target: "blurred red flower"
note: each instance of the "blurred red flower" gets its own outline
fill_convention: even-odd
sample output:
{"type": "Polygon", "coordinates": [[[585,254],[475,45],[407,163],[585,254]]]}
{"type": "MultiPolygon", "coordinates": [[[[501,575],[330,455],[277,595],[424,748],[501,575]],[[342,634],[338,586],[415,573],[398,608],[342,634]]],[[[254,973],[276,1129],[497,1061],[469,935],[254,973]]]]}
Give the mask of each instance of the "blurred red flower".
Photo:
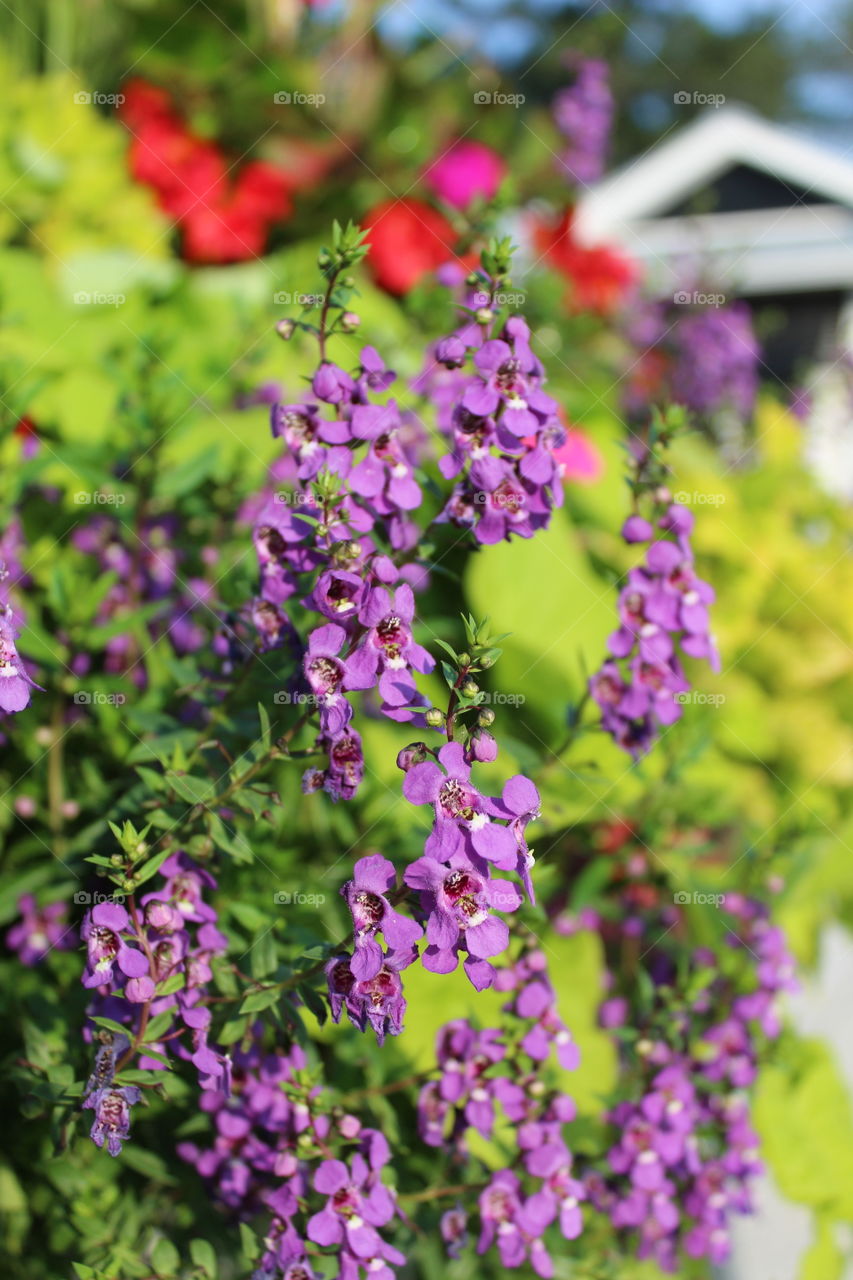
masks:
{"type": "Polygon", "coordinates": [[[155,189],[160,206],[177,222],[183,232],[183,255],[192,262],[213,264],[243,260],[263,254],[271,224],[286,219],[292,211],[291,193],[296,185],[284,169],[267,161],[249,161],[231,175],[226,157],[216,143],[195,135],[175,112],[168,92],[137,78],[126,83],[119,115],[133,135],[129,151],[129,167],[135,179],[155,189]]]}
{"type": "Polygon", "coordinates": [[[456,234],[447,220],[428,204],[414,199],[391,199],[374,206],[365,216],[361,225],[369,231],[370,250],[367,261],[379,286],[398,296],[407,293],[425,276],[455,257],[456,234]]]}
{"type": "Polygon", "coordinates": [[[568,208],[556,224],[536,220],[533,229],[534,246],[571,284],[569,304],[574,311],[589,310],[601,315],[608,315],[620,304],[639,277],[639,268],[633,261],[607,246],[583,246],[575,239],[573,229],[573,211],[568,208]]]}

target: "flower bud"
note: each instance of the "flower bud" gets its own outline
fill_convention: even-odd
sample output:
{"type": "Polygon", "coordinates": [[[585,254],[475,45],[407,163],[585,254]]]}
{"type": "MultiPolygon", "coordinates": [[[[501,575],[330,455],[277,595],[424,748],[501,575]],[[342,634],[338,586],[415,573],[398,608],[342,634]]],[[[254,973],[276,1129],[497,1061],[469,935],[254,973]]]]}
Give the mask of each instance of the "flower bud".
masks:
{"type": "Polygon", "coordinates": [[[355,331],[361,325],[361,318],[354,312],[343,312],[341,319],[341,324],[344,331],[348,333],[355,331]]]}
{"type": "Polygon", "coordinates": [[[467,678],[461,686],[461,693],[467,698],[473,698],[480,692],[479,685],[473,679],[467,678]]]}
{"type": "Polygon", "coordinates": [[[625,542],[631,544],[650,541],[654,533],[652,526],[649,522],[638,515],[632,515],[627,518],[623,525],[621,535],[625,542]]]}
{"type": "Polygon", "coordinates": [[[344,1138],[351,1139],[355,1138],[359,1133],[361,1129],[361,1122],[356,1116],[349,1114],[342,1116],[338,1124],[339,1131],[344,1138]]]}
{"type": "Polygon", "coordinates": [[[478,715],[478,726],[482,728],[488,728],[495,722],[495,715],[494,711],[488,708],[484,708],[478,715]]]}
{"type": "Polygon", "coordinates": [[[489,307],[482,307],[477,309],[475,316],[476,322],[481,325],[489,325],[494,319],[494,313],[489,307]]]}
{"type": "Polygon", "coordinates": [[[458,655],[458,663],[460,667],[466,667],[471,665],[471,656],[466,651],[458,655]]]}
{"type": "Polygon", "coordinates": [[[447,368],[459,368],[465,363],[466,355],[466,347],[462,340],[456,335],[451,335],[440,340],[437,344],[435,350],[436,360],[447,368]]]}
{"type": "Polygon", "coordinates": [[[296,327],[295,323],[292,319],[286,318],[277,322],[275,329],[280,338],[286,341],[292,337],[296,327]]]}
{"type": "Polygon", "coordinates": [[[489,762],[496,760],[498,753],[498,745],[494,737],[484,729],[477,728],[472,735],[465,755],[472,761],[489,762]]]}
{"type": "Polygon", "coordinates": [[[425,722],[431,727],[436,728],[444,724],[445,715],[439,708],[431,707],[425,712],[425,722]]]}
{"type": "Polygon", "coordinates": [[[414,742],[401,749],[396,758],[397,767],[405,772],[417,764],[424,762],[427,758],[429,753],[425,743],[421,742],[414,742]]]}

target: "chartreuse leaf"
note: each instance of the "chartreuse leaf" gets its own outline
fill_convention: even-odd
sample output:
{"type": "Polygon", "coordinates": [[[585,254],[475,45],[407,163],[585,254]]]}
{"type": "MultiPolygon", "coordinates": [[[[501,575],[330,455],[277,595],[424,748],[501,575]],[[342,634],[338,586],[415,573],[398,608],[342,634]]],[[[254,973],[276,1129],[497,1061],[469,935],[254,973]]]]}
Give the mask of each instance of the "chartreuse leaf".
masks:
{"type": "Polygon", "coordinates": [[[839,1248],[835,1238],[831,1223],[826,1217],[818,1216],[816,1220],[816,1238],[804,1256],[798,1280],[841,1280],[844,1267],[844,1257],[839,1248]]]}
{"type": "Polygon", "coordinates": [[[795,1202],[810,1205],[837,1220],[853,1220],[853,1120],[848,1094],[828,1049],[818,1040],[798,1040],[791,1036],[785,1040],[785,1056],[760,1071],[754,1106],[754,1122],[762,1141],[763,1153],[781,1192],[795,1202]]]}

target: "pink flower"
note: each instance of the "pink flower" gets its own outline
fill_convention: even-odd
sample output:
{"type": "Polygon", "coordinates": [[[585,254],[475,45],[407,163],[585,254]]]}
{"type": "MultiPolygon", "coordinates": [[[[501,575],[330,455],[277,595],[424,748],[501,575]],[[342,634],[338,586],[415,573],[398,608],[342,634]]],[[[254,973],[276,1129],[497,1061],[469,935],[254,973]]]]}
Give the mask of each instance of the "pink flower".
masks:
{"type": "Polygon", "coordinates": [[[499,154],[484,144],[471,140],[459,140],[434,161],[424,173],[424,182],[438,198],[458,209],[465,209],[477,196],[489,201],[493,198],[506,172],[506,164],[499,154]]]}

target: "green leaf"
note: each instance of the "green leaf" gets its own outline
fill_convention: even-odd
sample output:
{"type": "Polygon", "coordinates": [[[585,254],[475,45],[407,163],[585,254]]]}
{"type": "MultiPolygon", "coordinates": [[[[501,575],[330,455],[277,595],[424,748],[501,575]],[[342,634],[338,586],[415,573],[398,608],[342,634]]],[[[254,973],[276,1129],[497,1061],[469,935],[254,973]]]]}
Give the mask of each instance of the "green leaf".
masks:
{"type": "Polygon", "coordinates": [[[282,994],[278,988],[270,988],[265,990],[251,992],[243,1000],[240,1007],[240,1013],[251,1013],[260,1012],[269,1008],[280,1000],[282,994]]]}
{"type": "Polygon", "coordinates": [[[180,1254],[168,1238],[162,1237],[153,1248],[151,1255],[152,1264],[158,1275],[172,1278],[181,1264],[180,1254]]]}
{"type": "Polygon", "coordinates": [[[216,1280],[217,1272],[217,1260],[213,1246],[206,1240],[197,1238],[190,1241],[190,1255],[195,1265],[201,1267],[205,1274],[212,1280],[216,1280]]]}
{"type": "Polygon", "coordinates": [[[128,1036],[128,1028],[111,1019],[100,1016],[91,1016],[90,1020],[98,1026],[117,1034],[128,1036]]]}
{"type": "Polygon", "coordinates": [[[262,979],[274,971],[277,965],[277,943],[272,929],[268,929],[252,945],[250,956],[250,966],[251,976],[256,979],[262,979]]]}
{"type": "Polygon", "coordinates": [[[215,796],[215,787],[209,779],[187,774],[179,774],[170,770],[166,775],[172,789],[184,800],[193,804],[205,804],[215,796]]]}
{"type": "Polygon", "coordinates": [[[243,1252],[247,1259],[251,1262],[257,1258],[260,1252],[260,1246],[256,1235],[246,1223],[242,1222],[239,1224],[240,1230],[241,1244],[243,1252]]]}

